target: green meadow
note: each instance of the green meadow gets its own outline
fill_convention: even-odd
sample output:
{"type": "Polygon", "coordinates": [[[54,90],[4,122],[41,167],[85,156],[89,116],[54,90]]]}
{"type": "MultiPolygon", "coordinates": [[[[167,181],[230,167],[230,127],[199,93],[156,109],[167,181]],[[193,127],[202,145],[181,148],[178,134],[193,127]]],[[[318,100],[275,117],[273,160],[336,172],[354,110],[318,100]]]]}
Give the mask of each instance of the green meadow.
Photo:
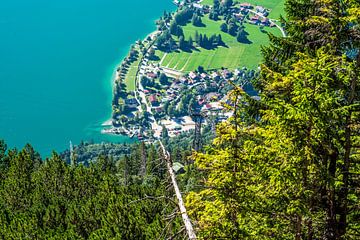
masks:
{"type": "Polygon", "coordinates": [[[126,74],[125,78],[125,82],[124,82],[126,86],[128,92],[129,91],[134,91],[135,89],[136,75],[138,68],[138,67],[140,63],[140,56],[136,61],[132,62],[128,69],[128,71],[126,74]]]}
{"type": "Polygon", "coordinates": [[[204,16],[201,21],[206,25],[203,27],[196,27],[189,23],[183,28],[186,41],[191,35],[194,40],[195,31],[196,32],[210,36],[214,34],[221,34],[225,47],[219,47],[209,50],[202,48],[197,48],[189,52],[180,51],[166,54],[157,50],[157,54],[161,60],[162,58],[161,64],[162,66],[185,72],[195,70],[198,66],[202,66],[206,69],[218,69],[222,67],[233,69],[244,66],[253,69],[257,67],[261,61],[261,46],[270,43],[266,31],[276,35],[281,35],[279,29],[267,27],[264,28],[265,32],[261,32],[259,26],[249,24],[245,24],[245,29],[249,35],[248,36],[249,44],[239,43],[235,37],[221,31],[220,26],[223,22],[222,20],[216,21],[210,20],[208,16],[204,16]]]}

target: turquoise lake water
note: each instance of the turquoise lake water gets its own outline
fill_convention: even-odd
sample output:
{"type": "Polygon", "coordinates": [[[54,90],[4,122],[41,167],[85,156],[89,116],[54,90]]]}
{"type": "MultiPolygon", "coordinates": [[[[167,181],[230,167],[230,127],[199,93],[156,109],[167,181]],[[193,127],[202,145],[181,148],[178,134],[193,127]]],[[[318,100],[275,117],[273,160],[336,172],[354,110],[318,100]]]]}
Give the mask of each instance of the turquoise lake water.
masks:
{"type": "Polygon", "coordinates": [[[154,21],[161,16],[164,10],[170,11],[176,9],[171,0],[139,0],[135,1],[123,0],[10,0],[1,2],[0,11],[0,139],[4,139],[10,147],[22,148],[26,143],[30,143],[43,155],[48,155],[52,150],[61,151],[68,147],[71,140],[75,145],[83,140],[122,142],[129,141],[124,137],[107,136],[100,134],[101,124],[111,116],[111,98],[112,92],[111,85],[114,68],[125,55],[133,42],[142,38],[155,29],[154,21]]]}

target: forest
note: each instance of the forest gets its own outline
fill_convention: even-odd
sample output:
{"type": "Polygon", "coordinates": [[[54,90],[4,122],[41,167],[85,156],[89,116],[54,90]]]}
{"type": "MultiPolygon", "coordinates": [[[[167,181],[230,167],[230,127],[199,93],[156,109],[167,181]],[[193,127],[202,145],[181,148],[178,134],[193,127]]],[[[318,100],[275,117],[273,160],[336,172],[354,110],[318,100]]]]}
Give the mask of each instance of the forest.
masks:
{"type": "Polygon", "coordinates": [[[154,147],[147,147],[143,144],[133,146],[131,154],[118,161],[106,156],[99,156],[95,163],[90,163],[87,167],[83,164],[67,164],[55,152],[52,157],[43,161],[30,145],[25,146],[21,151],[13,150],[7,150],[5,142],[0,141],[0,239],[162,239],[175,238],[177,233],[181,234],[183,229],[172,194],[168,190],[168,183],[164,163],[154,147]],[[141,160],[146,159],[146,165],[144,169],[141,160]]]}
{"type": "MultiPolygon", "coordinates": [[[[286,16],[282,19],[287,34],[286,38],[268,34],[272,44],[262,47],[263,61],[260,67],[260,73],[251,81],[258,94],[259,98],[253,98],[234,82],[228,94],[229,102],[225,107],[234,111],[233,117],[217,126],[214,139],[197,152],[192,150],[189,136],[180,136],[173,140],[166,139],[173,163],[178,162],[185,166],[176,176],[185,201],[185,205],[198,239],[286,239],[307,240],[324,239],[329,240],[360,239],[360,9],[360,2],[356,0],[286,0],[286,16]]],[[[96,160],[84,165],[73,160],[71,165],[56,153],[44,161],[29,144],[23,150],[7,149],[5,142],[0,141],[0,238],[5,239],[188,239],[166,167],[165,157],[157,144],[147,145],[140,143],[126,149],[124,155],[115,159],[109,154],[99,155],[96,160]]]]}

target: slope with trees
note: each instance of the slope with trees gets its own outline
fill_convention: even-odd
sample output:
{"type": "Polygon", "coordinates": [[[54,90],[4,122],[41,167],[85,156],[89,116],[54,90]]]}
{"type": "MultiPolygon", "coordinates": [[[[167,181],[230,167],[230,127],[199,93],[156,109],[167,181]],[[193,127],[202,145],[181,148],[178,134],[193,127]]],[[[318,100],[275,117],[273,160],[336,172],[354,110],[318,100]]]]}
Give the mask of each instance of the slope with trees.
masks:
{"type": "Polygon", "coordinates": [[[359,52],[360,42],[360,5],[358,1],[349,0],[345,1],[324,0],[308,1],[288,0],[286,4],[287,18],[286,26],[289,37],[285,38],[271,37],[271,46],[263,49],[265,61],[261,68],[261,76],[255,83],[257,90],[261,92],[259,101],[252,99],[240,88],[236,88],[230,95],[235,115],[231,120],[218,126],[214,146],[205,153],[194,153],[195,164],[201,172],[203,189],[190,193],[187,197],[187,204],[190,215],[197,223],[198,236],[208,239],[230,238],[237,239],[359,239],[360,195],[359,132],[360,120],[360,93],[359,84],[360,56],[359,52]]]}

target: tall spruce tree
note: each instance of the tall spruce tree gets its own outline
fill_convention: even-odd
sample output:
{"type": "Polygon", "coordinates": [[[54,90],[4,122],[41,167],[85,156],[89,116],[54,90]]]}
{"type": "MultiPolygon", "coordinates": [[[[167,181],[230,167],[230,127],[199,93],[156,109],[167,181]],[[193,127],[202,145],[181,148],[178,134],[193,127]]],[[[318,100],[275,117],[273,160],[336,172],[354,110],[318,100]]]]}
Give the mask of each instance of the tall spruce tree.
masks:
{"type": "Polygon", "coordinates": [[[192,218],[196,220],[200,236],[210,239],[229,237],[235,239],[357,239],[359,235],[360,197],[359,190],[360,156],[359,152],[360,100],[359,84],[360,58],[359,54],[360,32],[359,22],[360,3],[356,1],[315,0],[311,1],[289,0],[286,5],[287,13],[286,29],[288,34],[288,38],[278,38],[271,35],[271,46],[263,49],[265,61],[261,68],[261,75],[256,85],[261,94],[259,101],[252,100],[241,88],[236,87],[229,97],[233,103],[234,117],[227,122],[218,126],[214,147],[206,153],[194,153],[195,165],[205,174],[205,189],[190,193],[187,198],[187,204],[192,218]]]}

